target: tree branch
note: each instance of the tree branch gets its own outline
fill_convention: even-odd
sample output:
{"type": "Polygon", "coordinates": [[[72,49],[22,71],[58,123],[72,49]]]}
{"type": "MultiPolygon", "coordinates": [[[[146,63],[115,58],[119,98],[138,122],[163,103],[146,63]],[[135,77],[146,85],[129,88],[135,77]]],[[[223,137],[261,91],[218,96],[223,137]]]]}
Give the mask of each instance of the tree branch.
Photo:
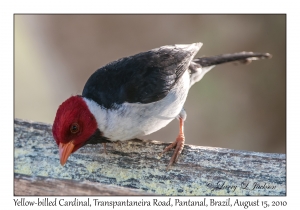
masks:
{"type": "Polygon", "coordinates": [[[286,154],[273,154],[234,150],[228,149],[185,145],[181,156],[176,164],[166,171],[167,165],[171,157],[171,152],[159,158],[159,153],[170,143],[164,143],[157,141],[134,139],[116,144],[107,144],[108,155],[105,154],[102,145],[87,145],[71,155],[65,166],[61,166],[59,161],[58,148],[52,136],[51,126],[43,123],[30,122],[14,119],[14,149],[15,195],[50,195],[105,195],[100,193],[107,191],[109,195],[127,195],[151,193],[162,195],[286,195],[286,154]],[[125,187],[123,191],[118,191],[118,186],[125,187]],[[63,191],[61,185],[71,189],[63,191]],[[32,186],[32,190],[26,190],[28,185],[32,186]]]}

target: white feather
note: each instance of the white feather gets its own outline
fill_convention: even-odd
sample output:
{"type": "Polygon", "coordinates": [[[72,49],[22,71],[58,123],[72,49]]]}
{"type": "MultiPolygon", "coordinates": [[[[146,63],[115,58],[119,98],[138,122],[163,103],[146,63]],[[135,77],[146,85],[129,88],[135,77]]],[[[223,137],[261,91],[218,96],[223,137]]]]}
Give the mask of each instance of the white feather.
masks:
{"type": "Polygon", "coordinates": [[[190,79],[190,87],[196,83],[197,82],[201,80],[205,74],[211,70],[211,69],[215,67],[216,66],[209,66],[207,67],[203,67],[203,68],[201,67],[196,69],[196,71],[191,74],[190,79]]]}
{"type": "Polygon", "coordinates": [[[112,140],[126,140],[152,133],[164,127],[172,121],[181,111],[185,102],[190,86],[190,77],[187,70],[168,94],[167,96],[159,101],[147,104],[135,103],[128,103],[126,102],[117,109],[105,109],[92,100],[84,98],[84,99],[90,110],[96,119],[100,130],[104,135],[112,140]]]}

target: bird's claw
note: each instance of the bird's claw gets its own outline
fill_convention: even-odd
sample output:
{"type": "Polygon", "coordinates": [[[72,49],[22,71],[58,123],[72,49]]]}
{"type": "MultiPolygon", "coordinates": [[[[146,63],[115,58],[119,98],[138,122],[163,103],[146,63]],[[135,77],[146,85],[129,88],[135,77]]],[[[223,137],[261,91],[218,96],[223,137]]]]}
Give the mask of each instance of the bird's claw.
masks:
{"type": "Polygon", "coordinates": [[[174,151],[169,163],[166,170],[170,170],[168,169],[175,163],[176,163],[183,149],[184,145],[185,139],[184,135],[179,135],[175,141],[164,149],[162,153],[159,155],[161,156],[165,153],[173,148],[175,148],[175,151],[174,151]]]}
{"type": "Polygon", "coordinates": [[[104,151],[107,156],[108,154],[106,148],[106,143],[103,143],[104,151]]]}
{"type": "Polygon", "coordinates": [[[122,148],[122,144],[120,140],[114,142],[113,141],[114,149],[116,144],[119,148],[120,147],[121,150],[122,148]]]}

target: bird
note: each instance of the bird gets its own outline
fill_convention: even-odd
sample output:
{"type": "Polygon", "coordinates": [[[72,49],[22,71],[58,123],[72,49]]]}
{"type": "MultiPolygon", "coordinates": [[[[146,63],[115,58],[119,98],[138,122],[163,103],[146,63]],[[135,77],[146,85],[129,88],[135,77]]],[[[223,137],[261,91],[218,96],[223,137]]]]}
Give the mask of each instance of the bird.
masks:
{"type": "Polygon", "coordinates": [[[271,58],[270,53],[262,53],[244,52],[206,57],[195,58],[203,43],[167,45],[116,60],[98,69],[88,78],[81,95],[73,95],[66,100],[58,107],[52,128],[53,137],[59,149],[60,164],[64,166],[70,155],[85,145],[102,143],[106,154],[106,143],[128,140],[153,133],[161,129],[175,119],[179,119],[179,133],[176,139],[159,154],[161,156],[174,148],[173,154],[168,164],[167,169],[177,162],[184,147],[185,142],[184,125],[187,115],[184,106],[189,90],[194,84],[202,79],[204,75],[217,65],[222,63],[233,62],[249,63],[253,60],[271,58]]]}

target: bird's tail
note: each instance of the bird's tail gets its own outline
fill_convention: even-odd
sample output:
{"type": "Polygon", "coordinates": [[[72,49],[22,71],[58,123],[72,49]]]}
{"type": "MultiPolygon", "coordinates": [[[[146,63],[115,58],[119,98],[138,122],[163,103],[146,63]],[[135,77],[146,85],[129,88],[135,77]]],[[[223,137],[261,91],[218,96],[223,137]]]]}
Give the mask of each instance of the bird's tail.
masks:
{"type": "Polygon", "coordinates": [[[272,57],[272,55],[268,53],[262,53],[245,52],[241,52],[237,53],[229,54],[225,54],[209,57],[205,57],[197,58],[192,61],[201,65],[201,67],[206,67],[221,64],[229,62],[232,62],[249,63],[254,60],[256,60],[270,58],[272,57]]]}
{"type": "Polygon", "coordinates": [[[227,54],[223,54],[215,56],[197,58],[192,61],[189,67],[191,77],[191,81],[190,86],[191,86],[195,83],[201,80],[204,75],[209,71],[216,65],[217,65],[230,62],[237,62],[245,64],[249,64],[250,63],[254,60],[265,59],[271,58],[273,56],[271,54],[267,53],[263,53],[243,52],[238,52],[240,53],[227,54]]]}

